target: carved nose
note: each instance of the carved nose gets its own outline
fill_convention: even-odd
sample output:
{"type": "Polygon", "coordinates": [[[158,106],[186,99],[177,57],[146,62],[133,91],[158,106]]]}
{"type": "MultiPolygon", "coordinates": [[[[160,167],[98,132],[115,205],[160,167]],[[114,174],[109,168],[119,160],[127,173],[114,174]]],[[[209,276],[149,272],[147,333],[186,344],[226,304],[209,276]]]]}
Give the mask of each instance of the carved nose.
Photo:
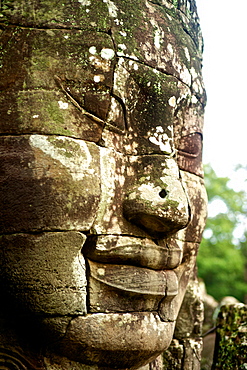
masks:
{"type": "Polygon", "coordinates": [[[146,230],[150,234],[163,233],[169,235],[187,226],[189,219],[189,209],[188,200],[179,177],[179,172],[176,163],[174,159],[170,159],[164,163],[160,163],[159,172],[151,170],[147,175],[139,178],[136,183],[129,187],[124,202],[123,208],[124,216],[128,221],[133,223],[146,230]]]}

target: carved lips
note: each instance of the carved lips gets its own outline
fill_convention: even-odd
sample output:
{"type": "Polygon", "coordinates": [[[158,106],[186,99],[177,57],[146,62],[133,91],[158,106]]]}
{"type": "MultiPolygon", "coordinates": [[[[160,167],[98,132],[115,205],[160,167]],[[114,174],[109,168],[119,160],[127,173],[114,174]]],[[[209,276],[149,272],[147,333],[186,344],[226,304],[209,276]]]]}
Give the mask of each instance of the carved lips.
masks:
{"type": "Polygon", "coordinates": [[[181,263],[182,255],[182,250],[176,243],[168,248],[168,245],[160,246],[147,239],[128,237],[103,235],[98,237],[89,237],[83,251],[87,258],[88,270],[89,292],[88,296],[89,308],[89,312],[138,312],[159,311],[161,303],[170,302],[178,293],[178,277],[173,269],[181,263]]]}
{"type": "Polygon", "coordinates": [[[177,277],[173,270],[169,270],[157,271],[133,266],[121,265],[123,266],[102,264],[94,262],[88,260],[90,268],[91,277],[111,287],[133,293],[137,294],[159,296],[163,298],[165,295],[170,296],[175,296],[178,291],[177,277]],[[168,281],[172,283],[172,285],[167,285],[168,281]]]}
{"type": "Polygon", "coordinates": [[[144,267],[155,270],[172,269],[176,268],[181,263],[183,254],[182,243],[179,246],[179,242],[174,240],[169,240],[168,243],[158,244],[149,239],[124,236],[104,235],[98,236],[89,236],[83,248],[83,254],[91,260],[109,264],[131,265],[144,267]]]}
{"type": "Polygon", "coordinates": [[[150,311],[154,311],[158,310],[161,300],[165,297],[169,297],[169,301],[178,294],[178,278],[173,270],[169,270],[155,271],[150,269],[127,265],[120,265],[102,264],[88,260],[89,270],[89,292],[90,312],[127,312],[150,311]]]}

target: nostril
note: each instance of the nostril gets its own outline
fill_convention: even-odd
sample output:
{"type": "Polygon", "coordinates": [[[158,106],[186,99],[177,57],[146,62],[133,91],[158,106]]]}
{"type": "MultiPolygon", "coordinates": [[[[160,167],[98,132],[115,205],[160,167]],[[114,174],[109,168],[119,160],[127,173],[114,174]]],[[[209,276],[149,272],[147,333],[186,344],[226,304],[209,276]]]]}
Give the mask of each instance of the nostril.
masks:
{"type": "Polygon", "coordinates": [[[167,192],[165,189],[163,189],[159,192],[159,196],[162,198],[165,198],[166,197],[168,193],[167,192]]]}

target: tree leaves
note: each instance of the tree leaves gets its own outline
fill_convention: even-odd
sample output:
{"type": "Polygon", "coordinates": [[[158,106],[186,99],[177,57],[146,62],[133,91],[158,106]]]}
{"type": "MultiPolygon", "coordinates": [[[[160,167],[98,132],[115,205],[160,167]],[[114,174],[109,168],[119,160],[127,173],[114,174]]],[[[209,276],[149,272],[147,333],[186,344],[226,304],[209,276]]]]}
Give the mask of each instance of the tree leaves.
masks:
{"type": "Polygon", "coordinates": [[[218,300],[225,296],[229,295],[233,296],[243,302],[246,291],[246,284],[244,281],[244,267],[246,263],[246,236],[244,232],[236,238],[236,230],[246,217],[247,211],[247,194],[243,191],[236,191],[229,186],[230,179],[226,177],[218,177],[211,166],[209,164],[205,166],[205,180],[209,201],[209,210],[215,204],[213,216],[209,214],[206,226],[198,257],[198,269],[199,275],[205,282],[208,293],[212,295],[218,300]]]}

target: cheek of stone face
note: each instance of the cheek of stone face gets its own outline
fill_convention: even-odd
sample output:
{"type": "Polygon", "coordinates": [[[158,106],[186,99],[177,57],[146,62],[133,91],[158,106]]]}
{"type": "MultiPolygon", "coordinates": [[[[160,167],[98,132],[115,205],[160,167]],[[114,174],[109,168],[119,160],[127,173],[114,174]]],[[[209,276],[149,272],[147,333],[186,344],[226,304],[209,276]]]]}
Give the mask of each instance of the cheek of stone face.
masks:
{"type": "Polygon", "coordinates": [[[1,210],[0,223],[0,229],[2,233],[59,230],[76,230],[85,231],[89,230],[94,220],[96,210],[98,206],[100,195],[100,187],[99,148],[93,143],[87,143],[83,141],[61,136],[30,135],[32,136],[1,137],[0,142],[1,159],[0,163],[1,171],[0,178],[1,182],[0,199],[1,210]]]}
{"type": "Polygon", "coordinates": [[[28,312],[32,315],[35,314],[41,316],[65,316],[82,315],[86,313],[86,271],[84,259],[81,253],[81,250],[86,238],[82,233],[72,231],[70,232],[57,232],[41,233],[36,235],[26,234],[25,233],[1,236],[0,240],[1,246],[1,257],[4,257],[4,262],[1,267],[1,286],[8,299],[4,302],[12,302],[13,306],[18,306],[20,312],[28,312]]]}

